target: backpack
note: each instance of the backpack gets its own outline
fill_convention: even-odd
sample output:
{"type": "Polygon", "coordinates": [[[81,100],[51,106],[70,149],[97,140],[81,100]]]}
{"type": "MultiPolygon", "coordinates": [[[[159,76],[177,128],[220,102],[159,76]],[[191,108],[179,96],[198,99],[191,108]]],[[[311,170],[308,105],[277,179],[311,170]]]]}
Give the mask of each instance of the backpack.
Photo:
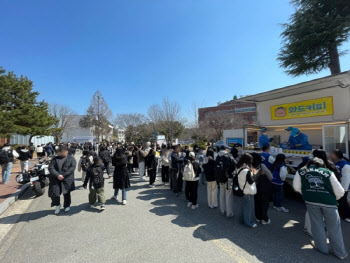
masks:
{"type": "Polygon", "coordinates": [[[103,173],[103,169],[100,167],[93,167],[91,170],[92,174],[91,181],[90,181],[93,188],[94,189],[98,189],[102,187],[103,187],[104,181],[103,173]]]}
{"type": "Polygon", "coordinates": [[[103,162],[106,163],[110,162],[111,160],[110,154],[109,151],[103,151],[102,153],[101,151],[100,157],[101,157],[103,162]]]}
{"type": "Polygon", "coordinates": [[[10,150],[1,150],[0,153],[0,165],[7,164],[10,162],[10,156],[9,154],[10,150]]]}
{"type": "Polygon", "coordinates": [[[196,174],[194,170],[193,164],[191,162],[187,162],[189,163],[184,166],[183,175],[185,181],[194,181],[195,177],[196,179],[196,174]]]}
{"type": "Polygon", "coordinates": [[[81,163],[81,167],[84,172],[86,172],[88,168],[91,164],[90,162],[90,158],[85,156],[86,157],[82,157],[81,163]]]}
{"type": "Polygon", "coordinates": [[[215,176],[218,182],[222,183],[226,183],[228,180],[228,175],[227,166],[226,168],[224,162],[224,158],[223,156],[219,156],[216,158],[215,165],[215,176]]]}
{"type": "Polygon", "coordinates": [[[232,187],[233,195],[240,197],[243,197],[244,195],[244,190],[247,183],[247,179],[244,185],[243,189],[241,189],[239,185],[238,176],[242,170],[246,169],[244,168],[240,169],[237,173],[236,171],[233,177],[232,187]]]}

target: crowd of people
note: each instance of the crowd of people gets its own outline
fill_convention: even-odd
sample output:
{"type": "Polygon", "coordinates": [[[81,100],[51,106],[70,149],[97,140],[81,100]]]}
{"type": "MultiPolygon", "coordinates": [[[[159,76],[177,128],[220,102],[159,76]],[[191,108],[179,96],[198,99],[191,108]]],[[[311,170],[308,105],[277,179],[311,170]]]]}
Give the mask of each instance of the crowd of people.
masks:
{"type": "MultiPolygon", "coordinates": [[[[56,214],[60,213],[61,207],[60,196],[63,195],[65,212],[69,212],[71,204],[71,193],[75,188],[74,172],[77,166],[82,178],[83,188],[89,189],[88,201],[92,208],[97,201],[103,211],[106,203],[104,180],[113,177],[114,199],[118,201],[118,195],[121,191],[121,204],[127,205],[127,190],[130,186],[130,173],[138,172],[138,179],[145,182],[147,177],[149,188],[155,187],[158,171],[161,170],[161,180],[177,197],[184,191],[188,207],[194,210],[198,208],[198,185],[206,186],[207,204],[210,209],[219,208],[220,213],[229,219],[235,215],[234,202],[239,199],[241,211],[237,211],[243,224],[252,228],[272,223],[268,213],[271,202],[276,211],[283,213],[290,212],[284,205],[284,186],[288,171],[286,157],[282,152],[272,157],[269,144],[262,147],[262,153],[254,152],[240,154],[236,147],[222,146],[218,148],[208,144],[205,148],[176,145],[156,145],[146,142],[141,145],[112,143],[98,143],[46,145],[36,147],[37,154],[53,157],[49,167],[50,176],[49,193],[56,214]],[[74,156],[77,149],[82,149],[82,155],[77,163],[74,156]],[[115,168],[111,175],[111,164],[115,168]]],[[[339,150],[332,151],[328,156],[324,150],[315,150],[310,158],[305,158],[296,171],[293,182],[294,190],[302,195],[307,207],[304,231],[314,238],[310,244],[324,254],[330,253],[327,243],[328,236],[332,253],[340,259],[346,258],[347,254],[344,244],[341,227],[341,219],[350,224],[350,210],[348,196],[350,181],[350,163],[339,150]]],[[[10,163],[15,158],[26,157],[22,159],[24,170],[26,158],[33,158],[30,150],[23,146],[19,153],[7,145],[1,150],[8,153],[10,163]]],[[[3,181],[7,181],[6,166],[3,165],[3,181]]]]}

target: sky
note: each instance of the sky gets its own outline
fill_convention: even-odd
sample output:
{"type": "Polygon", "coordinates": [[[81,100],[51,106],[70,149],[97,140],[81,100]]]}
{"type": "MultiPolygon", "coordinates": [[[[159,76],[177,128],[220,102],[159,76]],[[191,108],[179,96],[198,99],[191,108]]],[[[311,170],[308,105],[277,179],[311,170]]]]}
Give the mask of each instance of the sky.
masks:
{"type": "MultiPolygon", "coordinates": [[[[100,90],[114,114],[135,112],[146,113],[149,105],[161,103],[163,96],[176,101],[182,106],[184,115],[188,114],[193,103],[202,106],[214,106],[218,103],[232,99],[234,95],[250,95],[329,75],[329,71],[325,70],[318,74],[296,78],[286,75],[276,60],[281,44],[281,23],[285,23],[294,11],[288,0],[252,0],[248,1],[232,0],[101,0],[97,1],[85,0],[0,0],[0,66],[19,75],[24,75],[34,81],[34,89],[40,93],[39,98],[48,102],[68,105],[81,115],[85,112],[95,91],[100,90]]],[[[350,55],[346,55],[341,58],[342,71],[350,70],[350,55]]],[[[346,42],[341,50],[350,49],[350,43],[346,42]]]]}

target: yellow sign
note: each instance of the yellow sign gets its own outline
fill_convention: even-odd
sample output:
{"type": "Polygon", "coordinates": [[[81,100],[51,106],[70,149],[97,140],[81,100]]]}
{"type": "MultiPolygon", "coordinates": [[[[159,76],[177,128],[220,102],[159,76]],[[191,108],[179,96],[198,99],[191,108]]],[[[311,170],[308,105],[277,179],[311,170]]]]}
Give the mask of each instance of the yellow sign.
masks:
{"type": "Polygon", "coordinates": [[[333,97],[326,97],[324,98],[320,98],[311,100],[303,101],[292,103],[279,105],[275,106],[271,106],[270,111],[271,109],[271,120],[277,120],[297,118],[314,117],[320,116],[333,115],[333,97]]]}

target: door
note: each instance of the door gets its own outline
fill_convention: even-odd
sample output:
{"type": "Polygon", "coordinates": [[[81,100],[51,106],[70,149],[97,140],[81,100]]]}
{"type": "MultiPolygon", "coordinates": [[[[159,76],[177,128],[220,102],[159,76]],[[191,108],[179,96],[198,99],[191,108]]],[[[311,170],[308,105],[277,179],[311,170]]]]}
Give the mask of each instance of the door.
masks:
{"type": "Polygon", "coordinates": [[[349,132],[348,124],[344,124],[342,125],[326,125],[322,126],[323,148],[327,153],[331,152],[333,150],[337,149],[342,151],[347,158],[349,157],[348,136],[348,130],[349,132]]]}

